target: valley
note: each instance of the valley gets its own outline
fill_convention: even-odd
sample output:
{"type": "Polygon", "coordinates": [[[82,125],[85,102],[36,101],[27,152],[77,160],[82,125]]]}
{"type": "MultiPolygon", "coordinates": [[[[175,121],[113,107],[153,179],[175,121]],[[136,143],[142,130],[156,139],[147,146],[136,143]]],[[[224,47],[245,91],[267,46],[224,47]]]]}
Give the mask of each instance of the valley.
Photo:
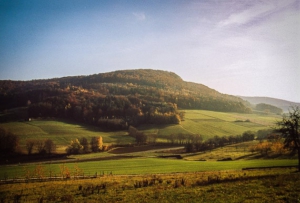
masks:
{"type": "Polygon", "coordinates": [[[131,202],[141,198],[136,202],[194,202],[203,201],[222,202],[230,197],[234,203],[246,200],[257,202],[261,200],[280,202],[287,200],[292,202],[300,198],[297,192],[300,178],[299,173],[295,173],[298,158],[296,154],[284,149],[282,140],[273,133],[276,122],[282,119],[282,114],[270,111],[282,112],[279,108],[264,104],[260,105],[263,109],[256,109],[248,102],[237,97],[223,94],[203,85],[184,81],[174,73],[164,71],[146,70],[127,70],[93,75],[30,81],[0,81],[0,126],[2,141],[13,145],[11,149],[2,144],[3,153],[0,158],[0,198],[2,202],[12,201],[17,202],[76,202],[80,201],[91,202],[131,202]],[[242,193],[239,188],[248,188],[251,192],[242,193]],[[268,191],[270,187],[274,188],[271,194],[268,191]]]}

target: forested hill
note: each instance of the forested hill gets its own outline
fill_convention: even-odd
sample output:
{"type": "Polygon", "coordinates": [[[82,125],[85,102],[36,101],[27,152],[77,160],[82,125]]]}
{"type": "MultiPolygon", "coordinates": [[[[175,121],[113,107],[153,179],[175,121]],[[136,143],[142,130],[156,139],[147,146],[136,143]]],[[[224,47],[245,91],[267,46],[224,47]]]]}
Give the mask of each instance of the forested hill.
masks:
{"type": "Polygon", "coordinates": [[[141,123],[179,123],[183,116],[178,110],[178,108],[187,109],[202,109],[218,111],[251,112],[244,100],[233,96],[222,94],[214,90],[203,85],[184,81],[175,73],[158,70],[141,69],[139,70],[126,70],[97,74],[86,76],[76,76],[50,79],[26,81],[0,81],[0,110],[28,106],[28,117],[66,117],[99,125],[114,125],[119,123],[121,129],[125,125],[132,124],[137,125],[141,123]]]}

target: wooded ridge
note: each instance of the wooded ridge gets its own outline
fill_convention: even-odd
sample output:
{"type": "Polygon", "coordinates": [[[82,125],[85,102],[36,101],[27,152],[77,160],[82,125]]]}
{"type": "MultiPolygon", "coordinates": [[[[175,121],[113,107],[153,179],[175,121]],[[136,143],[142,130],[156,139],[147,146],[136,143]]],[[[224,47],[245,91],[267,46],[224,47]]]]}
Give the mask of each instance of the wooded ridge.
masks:
{"type": "MultiPolygon", "coordinates": [[[[25,111],[25,117],[65,117],[97,125],[103,125],[110,128],[117,129],[122,129],[126,128],[130,125],[138,125],[144,123],[167,124],[178,124],[183,118],[185,114],[178,109],[199,109],[228,112],[252,113],[248,103],[240,98],[233,96],[220,93],[204,85],[190,82],[183,81],[179,76],[174,73],[160,70],[140,69],[135,70],[124,70],[105,73],[101,73],[87,76],[73,76],[60,78],[46,79],[27,81],[18,81],[4,80],[0,81],[0,110],[4,112],[9,112],[8,109],[23,107],[27,107],[25,111]]],[[[2,120],[10,118],[2,116],[2,120]]],[[[20,117],[20,114],[14,117],[20,117]]]]}

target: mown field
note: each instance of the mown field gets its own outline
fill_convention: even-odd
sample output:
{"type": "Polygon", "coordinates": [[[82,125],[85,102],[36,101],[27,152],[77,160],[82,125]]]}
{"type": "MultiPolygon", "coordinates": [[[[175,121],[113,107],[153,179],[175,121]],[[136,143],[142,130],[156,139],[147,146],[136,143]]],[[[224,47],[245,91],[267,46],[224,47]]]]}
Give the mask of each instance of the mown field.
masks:
{"type": "Polygon", "coordinates": [[[130,175],[153,174],[184,172],[214,171],[225,170],[241,170],[242,168],[255,167],[289,166],[298,164],[296,159],[286,159],[264,160],[260,159],[248,160],[224,161],[195,161],[172,159],[140,157],[142,158],[125,158],[114,160],[88,161],[73,160],[76,162],[67,162],[54,163],[48,162],[44,164],[40,163],[28,164],[8,165],[0,167],[0,179],[5,179],[24,178],[28,173],[33,175],[38,167],[41,167],[43,172],[43,176],[48,177],[58,177],[63,176],[62,174],[61,167],[67,167],[72,177],[80,170],[81,171],[80,175],[90,176],[96,174],[110,173],[120,175],[130,175]]]}
{"type": "MultiPolygon", "coordinates": [[[[229,113],[200,110],[185,110],[185,120],[179,125],[144,125],[137,128],[146,133],[152,133],[157,134],[157,142],[167,142],[165,137],[171,134],[176,134],[180,133],[189,134],[200,134],[205,140],[216,135],[220,136],[239,135],[248,130],[255,131],[267,128],[274,126],[276,120],[278,120],[282,117],[275,115],[243,114],[237,113],[229,113]]],[[[34,120],[30,122],[20,122],[0,123],[0,127],[3,127],[14,133],[20,137],[21,148],[24,151],[26,139],[44,139],[51,138],[57,146],[57,152],[65,152],[65,149],[72,139],[84,137],[88,139],[94,136],[102,136],[103,138],[104,144],[114,144],[119,143],[123,144],[134,143],[134,139],[128,136],[126,131],[109,132],[93,126],[85,125],[63,120],[34,120]]]]}
{"type": "Polygon", "coordinates": [[[197,134],[201,134],[205,140],[216,135],[220,136],[239,135],[248,130],[257,131],[263,129],[269,128],[275,125],[276,120],[279,120],[281,117],[277,115],[246,114],[234,113],[229,113],[209,111],[201,110],[185,110],[185,119],[180,125],[156,126],[152,126],[149,130],[146,125],[145,127],[140,129],[147,130],[152,133],[157,133],[161,137],[174,133],[197,134]]]}

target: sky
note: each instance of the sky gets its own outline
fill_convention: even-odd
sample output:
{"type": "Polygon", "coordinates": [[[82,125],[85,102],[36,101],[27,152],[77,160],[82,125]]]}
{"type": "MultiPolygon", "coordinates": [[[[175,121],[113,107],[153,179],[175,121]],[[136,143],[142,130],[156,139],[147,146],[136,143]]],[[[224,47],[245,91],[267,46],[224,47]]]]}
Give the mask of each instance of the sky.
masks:
{"type": "Polygon", "coordinates": [[[87,75],[127,69],[151,69],[171,71],[177,74],[184,80],[203,84],[225,94],[248,96],[263,96],[283,99],[300,103],[300,0],[131,0],[125,1],[109,0],[105,1],[91,0],[0,0],[0,80],[22,80],[43,79],[68,76],[87,75]]]}

